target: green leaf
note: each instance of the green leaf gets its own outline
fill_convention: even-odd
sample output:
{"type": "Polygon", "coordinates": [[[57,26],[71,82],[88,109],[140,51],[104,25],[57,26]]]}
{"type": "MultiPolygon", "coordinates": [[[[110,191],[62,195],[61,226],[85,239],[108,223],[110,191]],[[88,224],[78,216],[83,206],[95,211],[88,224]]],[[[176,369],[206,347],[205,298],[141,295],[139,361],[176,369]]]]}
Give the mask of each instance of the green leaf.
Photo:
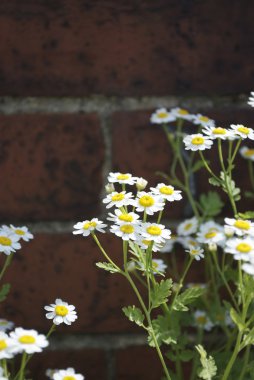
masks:
{"type": "Polygon", "coordinates": [[[137,325],[142,326],[143,326],[144,318],[145,318],[141,310],[133,305],[134,306],[130,306],[122,308],[122,310],[126,316],[131,322],[135,322],[137,325]]]}
{"type": "Polygon", "coordinates": [[[204,214],[208,217],[213,217],[219,214],[220,214],[221,211],[224,205],[218,193],[211,191],[210,191],[206,194],[201,194],[200,199],[200,204],[202,207],[204,214]]]}
{"type": "Polygon", "coordinates": [[[239,330],[239,331],[243,331],[245,328],[244,322],[243,322],[241,317],[237,312],[235,309],[231,308],[230,311],[230,316],[232,320],[237,326],[239,330]]]}
{"type": "Polygon", "coordinates": [[[200,355],[200,360],[202,367],[198,372],[198,376],[203,379],[206,380],[212,380],[212,378],[216,375],[217,371],[217,368],[214,360],[212,356],[207,357],[207,353],[202,346],[203,345],[197,345],[199,346],[195,346],[200,355]]]}
{"type": "Polygon", "coordinates": [[[241,350],[245,347],[249,345],[254,345],[254,328],[252,328],[249,332],[248,334],[244,335],[243,340],[240,346],[240,350],[241,350]]]}
{"type": "MultiPolygon", "coordinates": [[[[163,316],[161,315],[152,321],[153,331],[156,337],[159,346],[163,343],[167,344],[167,345],[171,344],[175,344],[177,343],[176,338],[177,340],[177,332],[173,329],[171,328],[170,324],[170,320],[168,316],[163,316]]],[[[152,330],[149,328],[148,330],[149,334],[148,339],[148,343],[151,347],[155,347],[155,346],[152,334],[152,330]]]]}
{"type": "MultiPolygon", "coordinates": [[[[197,160],[199,161],[196,161],[192,167],[192,169],[191,169],[193,173],[199,170],[206,165],[204,163],[202,160],[197,160]]],[[[206,162],[209,164],[209,161],[206,162]]]]}
{"type": "Polygon", "coordinates": [[[161,282],[155,284],[153,289],[151,291],[151,296],[152,308],[155,308],[161,305],[161,304],[166,303],[171,293],[171,289],[173,285],[173,283],[172,279],[168,279],[166,280],[161,280],[161,282]]]}
{"type": "Polygon", "coordinates": [[[111,273],[116,273],[120,271],[114,266],[110,263],[102,262],[98,262],[97,261],[96,266],[107,271],[111,273]]]}
{"type": "Polygon", "coordinates": [[[210,177],[208,180],[211,185],[219,187],[221,184],[221,182],[213,177],[210,177]]]}
{"type": "Polygon", "coordinates": [[[240,213],[238,214],[240,218],[245,219],[254,219],[254,211],[247,211],[244,213],[240,213]]]}
{"type": "Polygon", "coordinates": [[[249,191],[246,191],[244,194],[246,198],[254,199],[254,193],[249,191]]]}
{"type": "Polygon", "coordinates": [[[192,288],[189,288],[184,291],[184,292],[177,296],[175,300],[174,299],[173,309],[177,311],[188,311],[188,307],[185,306],[193,302],[199,297],[204,294],[205,290],[206,289],[195,287],[192,288]]]}
{"type": "Polygon", "coordinates": [[[230,190],[231,194],[232,194],[235,201],[237,201],[241,199],[240,190],[241,192],[240,188],[237,188],[235,184],[235,181],[231,179],[231,177],[223,172],[221,172],[220,175],[220,177],[222,181],[222,188],[224,192],[228,193],[228,187],[230,190]]]}
{"type": "Polygon", "coordinates": [[[4,301],[6,298],[10,290],[11,286],[8,282],[7,284],[4,284],[1,289],[0,292],[0,302],[4,301]]]}

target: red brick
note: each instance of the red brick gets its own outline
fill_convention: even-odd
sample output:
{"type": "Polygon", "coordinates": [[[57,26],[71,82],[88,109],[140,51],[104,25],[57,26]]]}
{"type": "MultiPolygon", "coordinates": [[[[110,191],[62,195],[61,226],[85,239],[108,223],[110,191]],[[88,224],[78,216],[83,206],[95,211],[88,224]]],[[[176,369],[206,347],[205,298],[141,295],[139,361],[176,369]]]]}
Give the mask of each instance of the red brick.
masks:
{"type": "Polygon", "coordinates": [[[72,0],[68,2],[40,2],[26,1],[21,8],[18,0],[3,0],[0,5],[0,19],[2,43],[0,48],[1,60],[0,78],[1,82],[0,95],[88,95],[95,93],[126,95],[211,93],[220,94],[250,92],[253,81],[253,53],[252,49],[253,23],[252,16],[254,9],[254,2],[224,1],[218,6],[213,0],[194,2],[185,2],[161,0],[156,2],[114,1],[110,3],[72,0]]]}
{"type": "Polygon", "coordinates": [[[104,352],[100,350],[94,349],[81,349],[83,350],[53,351],[46,351],[42,353],[34,355],[31,361],[28,366],[31,375],[30,377],[37,380],[46,380],[45,372],[48,368],[53,369],[65,369],[71,367],[75,369],[77,373],[80,373],[84,375],[86,379],[107,380],[107,370],[105,356],[104,352]]]}
{"type": "MultiPolygon", "coordinates": [[[[94,332],[113,332],[132,331],[136,327],[127,320],[122,311],[122,307],[138,303],[135,295],[126,280],[117,274],[109,274],[103,270],[96,267],[95,263],[99,261],[105,261],[91,237],[85,238],[65,234],[51,235],[39,234],[32,242],[25,244],[21,252],[15,253],[15,258],[4,280],[12,283],[12,290],[7,300],[4,304],[4,315],[19,326],[32,327],[42,331],[47,331],[53,323],[45,318],[44,306],[53,302],[58,297],[76,306],[79,318],[72,326],[61,326],[60,331],[89,333],[94,332]]],[[[120,239],[109,235],[101,237],[104,247],[113,259],[121,264],[122,252],[120,239]]]]}
{"type": "Polygon", "coordinates": [[[158,358],[155,350],[149,347],[131,347],[127,349],[119,350],[116,354],[116,376],[117,380],[138,380],[142,379],[151,380],[157,380],[162,378],[163,372],[160,362],[158,358]]]}
{"type": "Polygon", "coordinates": [[[0,149],[0,168],[2,175],[0,190],[0,220],[50,220],[78,218],[84,215],[90,216],[99,210],[98,200],[102,185],[102,171],[104,156],[104,149],[103,140],[97,115],[60,114],[62,115],[18,115],[8,116],[0,115],[0,130],[1,134],[0,149]]]}

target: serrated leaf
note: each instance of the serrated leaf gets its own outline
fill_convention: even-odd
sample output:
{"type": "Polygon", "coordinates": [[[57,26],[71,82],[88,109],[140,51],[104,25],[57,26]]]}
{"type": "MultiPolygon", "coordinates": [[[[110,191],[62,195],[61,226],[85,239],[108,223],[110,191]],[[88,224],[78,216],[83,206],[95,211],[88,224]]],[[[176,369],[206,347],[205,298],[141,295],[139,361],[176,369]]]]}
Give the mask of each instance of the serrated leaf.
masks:
{"type": "Polygon", "coordinates": [[[203,212],[207,217],[213,217],[219,214],[220,214],[221,211],[224,205],[218,193],[211,191],[210,191],[206,194],[201,194],[200,199],[200,205],[202,206],[203,212]]]}
{"type": "MultiPolygon", "coordinates": [[[[192,167],[191,172],[192,170],[192,174],[193,173],[199,170],[206,165],[204,163],[202,160],[197,160],[199,161],[196,161],[192,167]]],[[[209,164],[209,161],[206,162],[209,164]]]]}
{"type": "Polygon", "coordinates": [[[240,350],[241,350],[245,347],[249,345],[253,345],[254,343],[254,328],[253,328],[247,333],[249,334],[244,335],[243,340],[240,346],[240,350]]]}
{"type": "Polygon", "coordinates": [[[228,193],[229,190],[228,189],[229,187],[231,194],[232,194],[235,201],[237,201],[241,199],[240,192],[241,191],[239,187],[238,189],[235,184],[235,181],[231,179],[231,177],[223,172],[221,172],[220,175],[220,177],[222,181],[222,188],[224,192],[228,193]]]}
{"type": "Polygon", "coordinates": [[[98,262],[97,261],[96,266],[107,271],[111,273],[118,273],[119,271],[118,269],[114,267],[111,263],[102,262],[98,262]]]}
{"type": "Polygon", "coordinates": [[[240,213],[238,214],[240,218],[245,219],[254,219],[254,211],[247,211],[244,213],[240,213]]]}
{"type": "Polygon", "coordinates": [[[141,310],[133,305],[134,306],[123,307],[122,310],[126,316],[131,322],[135,322],[137,325],[142,326],[145,318],[141,310]]]}
{"type": "Polygon", "coordinates": [[[2,285],[0,292],[0,302],[1,302],[5,300],[10,290],[11,286],[9,283],[5,283],[7,284],[2,285]]]}
{"type": "Polygon", "coordinates": [[[202,367],[198,372],[198,376],[203,379],[206,380],[212,380],[212,378],[216,375],[217,371],[217,368],[214,360],[212,356],[207,357],[207,353],[204,349],[202,345],[197,345],[199,346],[195,346],[200,355],[200,360],[202,367]]]}
{"type": "MultiPolygon", "coordinates": [[[[175,344],[177,343],[176,338],[177,340],[177,333],[172,327],[171,329],[170,321],[168,317],[169,316],[163,316],[161,315],[152,321],[153,331],[156,337],[157,342],[159,346],[163,343],[168,344],[175,344]]],[[[152,336],[151,329],[148,329],[149,334],[148,339],[148,343],[151,347],[155,347],[154,341],[152,336]]]]}
{"type": "Polygon", "coordinates": [[[245,328],[245,326],[240,315],[239,315],[235,309],[231,308],[230,311],[230,316],[232,320],[237,326],[239,330],[239,331],[243,331],[245,328]]]}
{"type": "Polygon", "coordinates": [[[179,311],[187,311],[188,309],[189,308],[185,306],[193,302],[199,297],[204,294],[205,290],[206,289],[194,287],[193,288],[189,288],[187,289],[182,293],[178,295],[174,301],[173,308],[174,310],[179,311]]]}
{"type": "Polygon", "coordinates": [[[210,177],[208,180],[211,185],[219,187],[221,184],[221,182],[213,177],[210,177]]]}
{"type": "Polygon", "coordinates": [[[171,289],[173,285],[173,283],[172,279],[169,279],[165,280],[161,280],[161,282],[155,284],[153,289],[151,291],[151,298],[152,308],[155,308],[166,302],[167,302],[168,298],[169,297],[171,293],[171,289]]]}

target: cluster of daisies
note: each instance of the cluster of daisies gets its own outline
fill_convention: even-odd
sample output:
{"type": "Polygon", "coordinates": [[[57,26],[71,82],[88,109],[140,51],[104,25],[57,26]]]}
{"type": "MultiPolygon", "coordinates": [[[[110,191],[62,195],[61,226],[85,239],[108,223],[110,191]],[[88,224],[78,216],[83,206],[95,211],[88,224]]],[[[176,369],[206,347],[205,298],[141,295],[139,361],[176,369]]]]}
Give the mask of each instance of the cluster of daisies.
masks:
{"type": "MultiPolygon", "coordinates": [[[[151,187],[148,191],[144,191],[147,185],[147,181],[142,178],[135,177],[128,173],[109,173],[108,179],[109,185],[107,185],[108,193],[106,197],[103,201],[106,205],[106,209],[114,209],[108,215],[107,220],[111,223],[110,232],[123,239],[121,240],[134,242],[143,250],[151,249],[153,252],[160,251],[165,242],[171,238],[171,231],[159,222],[167,201],[168,202],[178,201],[182,199],[181,191],[177,190],[172,186],[160,183],[155,187],[151,187]],[[126,185],[135,185],[137,190],[136,193],[126,191],[126,185]],[[155,217],[157,222],[147,222],[147,216],[155,217]],[[121,188],[116,191],[115,184],[121,188]],[[159,215],[156,218],[155,214],[159,215]]],[[[97,232],[105,232],[106,224],[94,217],[93,219],[80,222],[74,225],[74,229],[73,234],[79,234],[83,236],[93,235],[97,232]]],[[[166,266],[162,260],[154,259],[152,263],[154,267],[154,272],[165,272],[166,266]]],[[[143,270],[142,264],[138,269],[143,270]]]]}
{"type": "MultiPolygon", "coordinates": [[[[216,126],[215,121],[208,117],[201,114],[190,114],[186,109],[178,108],[174,108],[169,111],[163,107],[156,110],[151,116],[151,123],[156,124],[164,124],[173,123],[179,120],[188,121],[196,125],[201,129],[200,133],[186,135],[183,140],[186,150],[196,151],[200,150],[202,151],[211,148],[215,139],[228,140],[247,139],[254,140],[254,130],[241,124],[231,124],[229,129],[216,126]]],[[[254,149],[244,146],[240,149],[240,153],[245,159],[254,160],[254,149]]],[[[252,92],[249,101],[250,106],[254,106],[253,94],[252,92]]]]}
{"type": "Polygon", "coordinates": [[[27,242],[32,239],[33,239],[33,236],[26,226],[20,227],[16,227],[12,225],[8,226],[4,225],[0,227],[0,253],[5,253],[3,254],[9,255],[14,252],[22,248],[21,247],[20,241],[22,240],[26,242],[27,242]]]}
{"type": "MultiPolygon", "coordinates": [[[[4,319],[0,319],[0,360],[5,359],[12,359],[16,355],[25,353],[29,355],[40,352],[49,345],[49,341],[45,335],[39,334],[36,330],[30,329],[26,329],[19,327],[13,329],[14,325],[13,323],[4,319]]],[[[69,325],[77,319],[77,314],[74,306],[60,299],[56,299],[55,302],[45,307],[47,319],[52,319],[54,325],[58,325],[62,323],[69,325]]],[[[48,369],[47,373],[50,378],[54,380],[63,380],[67,378],[74,380],[83,380],[85,376],[76,373],[71,367],[65,370],[51,370],[50,375],[48,369]]],[[[3,376],[3,370],[0,366],[0,380],[6,380],[7,378],[3,376]]]]}

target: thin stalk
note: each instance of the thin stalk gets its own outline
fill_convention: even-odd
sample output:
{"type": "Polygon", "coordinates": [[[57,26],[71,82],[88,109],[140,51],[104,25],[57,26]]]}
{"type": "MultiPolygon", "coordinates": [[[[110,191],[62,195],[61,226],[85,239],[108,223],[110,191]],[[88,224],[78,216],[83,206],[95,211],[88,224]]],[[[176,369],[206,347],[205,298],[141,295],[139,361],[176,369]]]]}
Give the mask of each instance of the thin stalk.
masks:
{"type": "Polygon", "coordinates": [[[121,272],[121,270],[110,258],[107,254],[106,252],[101,245],[96,235],[94,234],[96,233],[93,233],[91,234],[94,240],[101,251],[106,259],[112,264],[115,269],[117,269],[117,271],[121,272]]]}
{"type": "Polygon", "coordinates": [[[250,353],[251,345],[248,345],[245,351],[244,356],[244,361],[242,367],[242,369],[240,375],[239,380],[243,380],[244,378],[244,377],[246,370],[249,359],[250,353]]]}
{"type": "Polygon", "coordinates": [[[176,299],[178,295],[181,290],[186,276],[194,259],[192,258],[194,257],[190,257],[190,259],[187,264],[184,271],[179,283],[178,288],[176,292],[172,301],[170,309],[172,310],[176,299]]]}
{"type": "Polygon", "coordinates": [[[13,257],[13,253],[12,253],[6,257],[4,265],[0,273],[0,281],[1,281],[8,267],[11,263],[13,257]]]}
{"type": "Polygon", "coordinates": [[[27,358],[27,354],[25,351],[22,356],[21,364],[19,374],[19,378],[17,379],[22,380],[24,379],[24,371],[26,366],[27,358]]]}
{"type": "Polygon", "coordinates": [[[253,191],[254,189],[254,176],[253,163],[250,159],[248,162],[248,168],[250,180],[252,188],[253,191]]]}

